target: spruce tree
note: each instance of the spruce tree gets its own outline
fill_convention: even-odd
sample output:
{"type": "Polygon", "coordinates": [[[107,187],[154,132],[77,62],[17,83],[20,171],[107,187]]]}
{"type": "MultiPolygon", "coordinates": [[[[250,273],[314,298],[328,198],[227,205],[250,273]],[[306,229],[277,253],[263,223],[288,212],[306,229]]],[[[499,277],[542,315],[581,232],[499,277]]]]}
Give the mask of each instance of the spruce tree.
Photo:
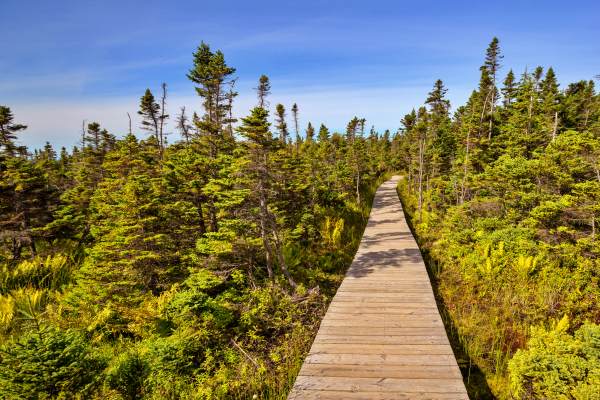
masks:
{"type": "Polygon", "coordinates": [[[455,149],[455,145],[454,138],[450,131],[450,121],[449,114],[450,102],[445,98],[447,91],[442,81],[438,79],[435,83],[433,90],[429,93],[425,103],[430,107],[430,129],[432,136],[432,144],[429,151],[432,165],[431,176],[435,177],[440,173],[448,170],[454,157],[455,149]]]}
{"type": "Polygon", "coordinates": [[[275,120],[276,124],[276,128],[279,134],[279,138],[281,145],[287,144],[287,138],[289,134],[286,121],[285,120],[285,107],[281,104],[276,104],[276,116],[275,120]]]}
{"type": "Polygon", "coordinates": [[[259,83],[256,89],[257,93],[258,103],[258,107],[267,109],[268,103],[266,100],[266,98],[270,93],[271,88],[270,83],[268,76],[262,74],[259,79],[259,83]]]}
{"type": "Polygon", "coordinates": [[[0,150],[4,154],[10,156],[14,156],[17,149],[15,141],[17,138],[17,133],[27,128],[27,126],[22,124],[17,124],[13,122],[14,118],[10,108],[5,106],[0,106],[0,150]]]}
{"type": "Polygon", "coordinates": [[[557,81],[556,76],[552,67],[550,67],[546,73],[545,77],[541,83],[541,109],[543,122],[542,120],[543,129],[551,139],[554,140],[558,132],[559,116],[559,106],[560,98],[559,85],[557,81]]]}
{"type": "Polygon", "coordinates": [[[328,128],[323,124],[321,124],[319,128],[318,137],[320,142],[325,142],[329,141],[330,137],[330,134],[328,128]]]}
{"type": "Polygon", "coordinates": [[[274,263],[278,262],[281,269],[291,287],[295,288],[296,284],[288,270],[283,253],[283,244],[276,217],[270,207],[270,192],[272,183],[272,175],[270,155],[277,145],[269,129],[268,111],[261,107],[255,107],[249,116],[243,119],[238,131],[246,140],[245,145],[247,149],[249,158],[249,167],[248,171],[251,176],[251,189],[255,196],[255,202],[257,207],[258,219],[265,255],[267,271],[270,279],[274,276],[274,263]]]}
{"type": "MultiPolygon", "coordinates": [[[[489,76],[490,81],[490,85],[488,88],[488,93],[486,97],[490,96],[489,128],[488,131],[488,140],[491,140],[493,128],[495,107],[498,95],[496,85],[498,71],[501,66],[500,62],[503,57],[500,52],[499,45],[499,41],[495,36],[486,50],[486,56],[483,68],[489,76]]],[[[484,108],[485,110],[485,103],[484,108]]]]}
{"type": "Polygon", "coordinates": [[[291,110],[294,123],[295,140],[296,146],[296,152],[298,152],[300,143],[301,141],[299,130],[299,119],[298,115],[299,113],[299,109],[296,103],[295,102],[292,106],[291,110]]]}
{"type": "Polygon", "coordinates": [[[506,108],[510,107],[514,100],[516,96],[516,83],[514,74],[511,68],[508,73],[503,83],[504,86],[501,90],[503,97],[503,106],[506,108]]]}
{"type": "MultiPolygon", "coordinates": [[[[206,43],[202,42],[194,54],[193,67],[186,77],[196,84],[196,92],[203,100],[204,114],[200,117],[196,117],[192,120],[197,129],[202,151],[208,159],[207,182],[217,180],[219,175],[219,171],[229,159],[225,156],[232,152],[234,145],[234,139],[231,133],[226,129],[232,121],[231,112],[233,100],[237,93],[232,89],[234,80],[232,76],[236,70],[226,64],[224,54],[220,51],[212,52],[210,48],[206,43]]],[[[218,193],[210,191],[219,187],[214,185],[208,185],[204,191],[207,197],[209,226],[212,232],[218,231],[217,209],[215,205],[218,193]]]]}
{"type": "Polygon", "coordinates": [[[184,105],[180,110],[180,114],[178,116],[176,121],[177,127],[181,135],[185,142],[189,144],[190,140],[192,136],[192,127],[189,123],[188,118],[186,114],[186,109],[184,105]]]}
{"type": "Polygon", "coordinates": [[[306,142],[308,143],[313,141],[314,139],[315,130],[311,123],[309,122],[307,126],[306,133],[306,142]]]}
{"type": "Polygon", "coordinates": [[[138,113],[142,117],[141,128],[151,133],[154,137],[158,146],[160,146],[160,137],[161,107],[156,100],[150,89],[146,89],[144,94],[140,100],[140,105],[138,113]]]}

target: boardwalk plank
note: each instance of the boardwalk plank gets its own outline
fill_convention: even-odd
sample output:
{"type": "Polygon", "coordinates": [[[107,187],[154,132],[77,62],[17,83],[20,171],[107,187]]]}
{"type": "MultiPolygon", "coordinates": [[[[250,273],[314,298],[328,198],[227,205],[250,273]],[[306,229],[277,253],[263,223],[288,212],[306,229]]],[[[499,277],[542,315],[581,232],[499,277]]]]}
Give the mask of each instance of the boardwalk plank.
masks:
{"type": "Polygon", "coordinates": [[[396,366],[392,369],[386,367],[381,365],[363,365],[359,366],[355,365],[338,364],[334,365],[326,364],[305,364],[298,375],[305,376],[348,377],[392,378],[411,379],[431,379],[435,378],[446,379],[461,379],[460,373],[458,369],[446,366],[423,366],[416,368],[413,366],[396,366]]]}

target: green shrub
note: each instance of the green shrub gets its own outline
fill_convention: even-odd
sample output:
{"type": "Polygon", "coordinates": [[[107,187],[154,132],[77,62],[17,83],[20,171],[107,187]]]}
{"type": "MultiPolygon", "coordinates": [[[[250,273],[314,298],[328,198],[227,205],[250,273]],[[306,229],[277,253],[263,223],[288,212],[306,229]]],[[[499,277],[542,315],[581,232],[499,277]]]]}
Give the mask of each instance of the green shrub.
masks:
{"type": "Polygon", "coordinates": [[[124,399],[129,400],[142,399],[144,394],[144,382],[149,373],[149,366],[146,360],[137,351],[130,351],[119,356],[112,366],[108,370],[106,376],[106,381],[109,387],[119,392],[124,399]]]}
{"type": "Polygon", "coordinates": [[[101,376],[98,372],[104,368],[104,364],[100,358],[93,355],[83,335],[76,331],[69,330],[63,331],[52,328],[47,328],[37,332],[29,332],[21,336],[18,341],[8,343],[2,346],[0,354],[0,398],[5,399],[64,398],[85,398],[98,383],[101,376]]]}
{"type": "Polygon", "coordinates": [[[509,363],[509,371],[511,390],[515,397],[521,399],[565,399],[588,400],[600,399],[600,326],[590,323],[583,325],[573,336],[566,333],[569,325],[568,319],[565,317],[548,330],[542,327],[532,328],[531,336],[525,349],[518,350],[509,363]]]}

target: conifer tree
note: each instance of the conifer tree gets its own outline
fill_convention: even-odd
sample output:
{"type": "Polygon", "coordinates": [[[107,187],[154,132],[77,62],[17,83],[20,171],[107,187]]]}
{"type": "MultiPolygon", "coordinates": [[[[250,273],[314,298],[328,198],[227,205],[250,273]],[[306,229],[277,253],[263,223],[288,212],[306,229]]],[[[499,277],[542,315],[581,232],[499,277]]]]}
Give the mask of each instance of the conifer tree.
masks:
{"type": "Polygon", "coordinates": [[[178,116],[176,121],[177,127],[181,135],[185,142],[189,144],[190,140],[192,136],[192,127],[189,123],[188,118],[186,114],[186,109],[184,105],[180,110],[180,114],[178,116]]]}
{"type": "Polygon", "coordinates": [[[559,102],[560,100],[559,85],[557,81],[556,76],[552,67],[551,66],[548,70],[544,79],[541,83],[541,99],[542,103],[541,108],[543,122],[542,122],[544,130],[553,141],[555,139],[557,134],[559,121],[559,102]]]}
{"type": "Polygon", "coordinates": [[[22,157],[12,157],[4,160],[0,159],[0,238],[5,244],[5,248],[10,248],[10,259],[13,263],[21,258],[23,248],[29,248],[29,257],[34,257],[37,253],[37,242],[43,235],[42,228],[52,220],[52,214],[56,205],[56,188],[50,184],[48,172],[42,169],[42,165],[37,165],[29,160],[22,157]]]}
{"type": "Polygon", "coordinates": [[[259,83],[256,89],[257,93],[258,103],[258,107],[267,109],[268,103],[266,100],[266,98],[270,93],[271,88],[270,83],[268,76],[262,74],[259,79],[259,83]]]}
{"type": "Polygon", "coordinates": [[[306,142],[312,142],[314,139],[315,130],[310,121],[307,126],[306,133],[306,142]]]}
{"type": "Polygon", "coordinates": [[[294,123],[295,140],[296,146],[296,152],[298,153],[301,140],[299,130],[299,119],[298,115],[299,113],[299,109],[296,103],[295,102],[292,106],[291,110],[294,123]]]}
{"type": "Polygon", "coordinates": [[[167,87],[166,83],[162,83],[161,88],[162,88],[162,92],[160,108],[159,123],[159,144],[161,152],[161,158],[166,144],[166,139],[164,129],[167,120],[169,116],[166,112],[167,87]]]}
{"type": "MultiPolygon", "coordinates": [[[[225,155],[231,153],[234,145],[234,139],[231,133],[226,129],[232,121],[231,112],[233,100],[237,94],[232,88],[234,80],[232,76],[235,72],[235,68],[228,66],[221,51],[212,52],[207,44],[202,42],[194,54],[194,65],[186,77],[196,84],[196,92],[203,100],[204,113],[202,117],[194,117],[193,121],[197,129],[202,149],[209,161],[207,175],[208,181],[217,180],[222,162],[226,162],[225,155]]],[[[217,199],[217,193],[210,193],[209,189],[216,187],[209,185],[205,193],[207,197],[209,226],[212,232],[218,231],[217,210],[215,203],[217,199]]]]}
{"type": "Polygon", "coordinates": [[[267,120],[268,113],[263,107],[255,107],[249,116],[242,119],[242,124],[237,131],[247,139],[246,145],[250,159],[249,170],[254,182],[252,189],[256,196],[261,236],[265,252],[266,263],[269,279],[274,276],[273,266],[276,259],[281,269],[293,289],[297,286],[289,272],[282,251],[282,243],[276,219],[269,207],[269,194],[272,181],[271,175],[270,154],[276,146],[275,142],[269,129],[269,124],[267,120]]]}
{"type": "Polygon", "coordinates": [[[27,128],[27,126],[22,124],[16,124],[13,122],[14,118],[10,108],[5,106],[0,106],[0,149],[5,155],[14,156],[17,149],[15,142],[17,137],[17,133],[27,128]]]}
{"type": "Polygon", "coordinates": [[[449,114],[450,102],[445,98],[447,91],[442,81],[438,79],[435,83],[433,89],[429,94],[425,102],[430,108],[430,130],[433,137],[430,152],[429,150],[432,167],[431,174],[434,178],[438,173],[447,171],[450,167],[454,156],[455,148],[454,138],[450,131],[450,121],[449,114]]]}
{"type": "Polygon", "coordinates": [[[92,196],[90,204],[92,211],[90,228],[94,241],[79,277],[80,288],[78,295],[94,309],[100,310],[108,300],[123,313],[129,313],[128,308],[136,306],[151,293],[157,294],[166,289],[182,273],[179,259],[184,249],[192,245],[193,240],[189,230],[196,215],[186,204],[172,202],[159,175],[160,152],[153,143],[137,141],[133,135],[128,135],[105,162],[106,176],[92,196]]]}
{"type": "Polygon", "coordinates": [[[150,89],[146,89],[146,90],[140,101],[140,107],[138,114],[142,116],[141,127],[144,130],[148,131],[154,135],[157,145],[160,145],[160,137],[161,109],[160,105],[156,102],[155,98],[150,89]]]}
{"type": "Polygon", "coordinates": [[[318,137],[320,142],[325,142],[329,141],[330,137],[330,134],[328,128],[323,124],[321,124],[319,128],[318,137]]]}
{"type": "Polygon", "coordinates": [[[503,97],[503,106],[506,108],[510,107],[514,100],[516,96],[516,83],[514,74],[511,68],[508,73],[503,83],[504,86],[501,90],[503,97]]]}
{"type": "Polygon", "coordinates": [[[275,120],[276,124],[276,128],[279,134],[279,139],[281,144],[284,145],[287,143],[287,138],[289,134],[286,121],[285,120],[285,107],[281,104],[276,104],[276,116],[275,120]]]}
{"type": "MultiPolygon", "coordinates": [[[[490,96],[489,130],[488,131],[488,140],[491,140],[494,120],[494,114],[497,97],[497,90],[496,86],[497,74],[501,66],[500,62],[503,57],[500,52],[499,45],[499,41],[495,36],[486,51],[486,56],[484,66],[482,67],[489,76],[490,82],[490,86],[487,88],[489,92],[486,97],[490,96]]],[[[485,103],[484,108],[485,110],[485,103]]]]}

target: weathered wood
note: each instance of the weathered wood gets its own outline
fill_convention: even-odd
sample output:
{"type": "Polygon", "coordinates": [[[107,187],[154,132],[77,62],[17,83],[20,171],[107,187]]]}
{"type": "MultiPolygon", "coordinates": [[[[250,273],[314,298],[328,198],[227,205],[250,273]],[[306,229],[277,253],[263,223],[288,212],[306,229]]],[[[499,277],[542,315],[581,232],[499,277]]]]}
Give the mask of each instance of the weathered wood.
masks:
{"type": "Polygon", "coordinates": [[[336,335],[319,333],[317,337],[319,343],[340,343],[363,344],[443,344],[447,345],[449,343],[447,337],[444,335],[366,335],[336,335]]]}
{"type": "Polygon", "coordinates": [[[319,389],[315,390],[295,389],[288,398],[290,400],[375,400],[463,400],[467,398],[463,393],[423,393],[377,392],[359,391],[355,392],[345,391],[324,391],[319,389]]]}
{"type": "Polygon", "coordinates": [[[396,392],[398,391],[411,393],[428,392],[455,393],[460,393],[465,390],[462,380],[452,379],[411,379],[389,378],[369,378],[357,377],[299,376],[295,382],[299,389],[308,389],[323,388],[326,390],[347,390],[356,392],[361,390],[368,391],[396,392]]]}
{"type": "Polygon", "coordinates": [[[354,377],[387,378],[416,379],[431,379],[435,378],[448,379],[460,378],[460,372],[455,369],[450,369],[444,366],[423,366],[416,368],[413,366],[404,366],[402,365],[396,366],[392,369],[382,365],[360,365],[362,366],[341,364],[336,365],[320,364],[304,364],[299,375],[303,376],[354,377]]]}
{"type": "Polygon", "coordinates": [[[468,398],[461,375],[451,348],[436,304],[422,256],[405,220],[395,189],[399,178],[395,177],[378,188],[369,220],[357,253],[322,322],[315,340],[290,393],[288,399],[374,399],[378,400],[407,399],[463,400],[468,398]]]}

